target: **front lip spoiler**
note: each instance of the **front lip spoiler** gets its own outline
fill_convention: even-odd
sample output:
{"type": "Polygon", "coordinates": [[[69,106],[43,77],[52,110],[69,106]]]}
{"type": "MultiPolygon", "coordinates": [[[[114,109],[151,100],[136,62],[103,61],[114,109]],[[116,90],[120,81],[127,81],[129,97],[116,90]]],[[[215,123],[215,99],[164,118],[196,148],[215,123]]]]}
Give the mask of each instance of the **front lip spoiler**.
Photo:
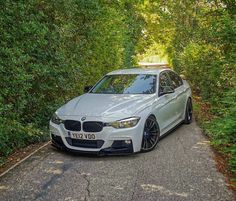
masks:
{"type": "Polygon", "coordinates": [[[87,151],[77,150],[71,149],[67,147],[62,143],[59,143],[52,139],[51,140],[51,144],[52,146],[57,148],[63,151],[68,151],[72,153],[85,154],[101,156],[109,155],[107,156],[116,155],[130,155],[134,153],[133,148],[133,146],[132,146],[125,148],[119,148],[121,149],[113,148],[111,147],[102,149],[99,151],[87,151]]]}
{"type": "Polygon", "coordinates": [[[130,155],[134,153],[133,148],[134,147],[123,148],[117,149],[110,147],[108,148],[107,148],[100,150],[98,155],[130,155]]]}

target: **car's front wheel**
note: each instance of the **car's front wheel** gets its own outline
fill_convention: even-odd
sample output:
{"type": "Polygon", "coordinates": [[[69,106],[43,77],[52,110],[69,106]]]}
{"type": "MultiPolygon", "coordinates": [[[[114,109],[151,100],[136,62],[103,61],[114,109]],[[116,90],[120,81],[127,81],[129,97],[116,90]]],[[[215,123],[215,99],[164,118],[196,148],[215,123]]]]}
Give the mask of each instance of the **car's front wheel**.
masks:
{"type": "Polygon", "coordinates": [[[148,117],[145,123],[144,128],[143,135],[141,151],[143,152],[147,152],[150,151],[154,149],[158,142],[160,137],[160,133],[159,126],[154,116],[152,115],[148,117]]]}
{"type": "Polygon", "coordinates": [[[190,124],[192,121],[193,112],[192,101],[190,97],[187,102],[186,108],[185,117],[184,123],[186,124],[190,124]]]}

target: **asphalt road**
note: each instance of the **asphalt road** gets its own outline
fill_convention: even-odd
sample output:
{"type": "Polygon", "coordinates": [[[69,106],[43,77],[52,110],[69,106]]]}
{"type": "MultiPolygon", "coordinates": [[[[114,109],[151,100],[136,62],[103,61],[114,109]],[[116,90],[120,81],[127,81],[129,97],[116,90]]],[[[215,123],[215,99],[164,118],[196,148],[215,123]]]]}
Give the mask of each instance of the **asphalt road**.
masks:
{"type": "Polygon", "coordinates": [[[54,201],[58,200],[69,201],[75,200],[96,201],[154,201],[234,201],[232,192],[227,188],[225,179],[216,169],[213,154],[207,142],[195,122],[190,125],[183,125],[178,128],[169,135],[160,141],[156,149],[152,152],[128,156],[98,157],[79,156],[57,151],[50,146],[46,147],[28,159],[20,165],[8,173],[0,179],[0,201],[31,200],[54,201]]]}

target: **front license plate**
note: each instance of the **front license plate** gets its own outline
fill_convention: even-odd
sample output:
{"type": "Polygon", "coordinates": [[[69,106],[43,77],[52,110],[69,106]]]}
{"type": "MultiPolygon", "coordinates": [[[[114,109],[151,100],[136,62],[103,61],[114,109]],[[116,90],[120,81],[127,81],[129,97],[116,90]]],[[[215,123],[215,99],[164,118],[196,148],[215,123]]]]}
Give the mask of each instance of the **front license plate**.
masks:
{"type": "Polygon", "coordinates": [[[71,138],[76,139],[91,140],[95,140],[96,139],[96,135],[95,134],[91,134],[79,133],[70,133],[71,138]]]}

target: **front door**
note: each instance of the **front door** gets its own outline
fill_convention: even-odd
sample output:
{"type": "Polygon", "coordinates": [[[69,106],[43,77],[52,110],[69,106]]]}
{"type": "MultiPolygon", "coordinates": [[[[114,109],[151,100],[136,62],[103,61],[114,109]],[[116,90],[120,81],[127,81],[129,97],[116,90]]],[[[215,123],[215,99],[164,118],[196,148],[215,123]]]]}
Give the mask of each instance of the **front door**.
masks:
{"type": "Polygon", "coordinates": [[[168,131],[171,126],[172,128],[173,123],[176,122],[176,105],[175,103],[176,99],[176,95],[174,91],[174,93],[162,94],[163,91],[165,87],[173,87],[171,82],[168,76],[166,71],[163,71],[159,76],[159,86],[158,99],[156,102],[155,108],[154,110],[159,124],[160,130],[161,135],[168,131]]]}

